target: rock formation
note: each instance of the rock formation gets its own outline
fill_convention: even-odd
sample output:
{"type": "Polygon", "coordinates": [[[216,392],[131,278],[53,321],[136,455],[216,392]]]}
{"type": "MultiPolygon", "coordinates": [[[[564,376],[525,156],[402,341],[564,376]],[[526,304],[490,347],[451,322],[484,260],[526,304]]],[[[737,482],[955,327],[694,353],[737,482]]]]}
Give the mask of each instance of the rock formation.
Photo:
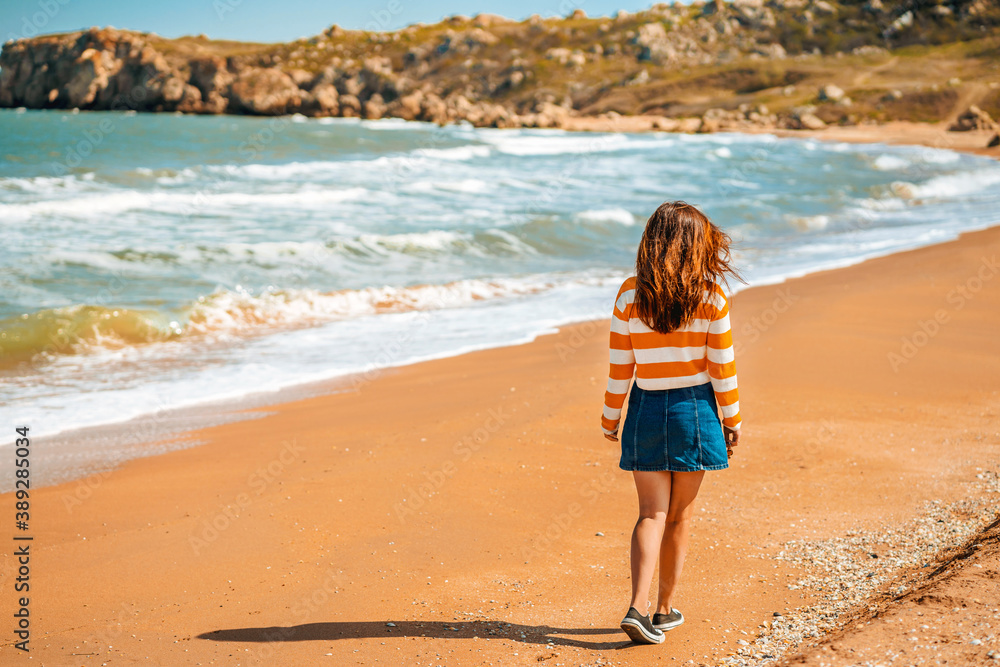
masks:
{"type": "MultiPolygon", "coordinates": [[[[843,89],[834,83],[822,86],[817,97],[794,99],[770,112],[747,100],[747,91],[773,89],[795,92],[787,61],[822,54],[884,60],[890,56],[884,47],[923,41],[973,38],[1000,25],[996,0],[947,0],[948,12],[920,9],[904,0],[831,1],[821,0],[714,0],[708,3],[658,5],[638,13],[619,12],[615,18],[589,18],[580,10],[565,19],[530,18],[519,23],[491,15],[453,17],[433,26],[414,26],[390,33],[351,31],[334,26],[316,37],[275,45],[211,41],[201,36],[168,40],[153,34],[106,28],[8,41],[0,54],[0,107],[269,115],[297,113],[312,116],[394,117],[440,123],[467,121],[475,125],[559,127],[574,115],[635,114],[684,117],[676,122],[658,121],[659,126],[699,132],[754,126],[816,129],[831,121],[852,122],[843,110],[852,104],[843,89]],[[691,87],[671,89],[665,82],[689,70],[707,72],[694,82],[733,90],[724,108],[704,102],[699,109],[684,102],[691,87]],[[819,110],[800,107],[818,102],[819,110]]],[[[989,129],[985,119],[969,110],[954,129],[989,129]]]]}

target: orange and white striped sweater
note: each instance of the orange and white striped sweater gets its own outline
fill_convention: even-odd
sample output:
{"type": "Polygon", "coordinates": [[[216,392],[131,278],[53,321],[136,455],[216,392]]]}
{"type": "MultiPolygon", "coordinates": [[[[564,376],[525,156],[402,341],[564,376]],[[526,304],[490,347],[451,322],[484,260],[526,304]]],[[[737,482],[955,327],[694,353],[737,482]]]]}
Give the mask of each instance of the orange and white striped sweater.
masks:
{"type": "Polygon", "coordinates": [[[645,390],[660,390],[698,385],[711,382],[726,427],[738,430],[741,424],[734,350],[731,331],[728,299],[717,283],[711,292],[706,292],[705,298],[690,321],[679,329],[665,334],[654,331],[635,316],[634,307],[636,279],[630,276],[622,285],[617,296],[611,321],[610,344],[610,371],[601,426],[607,435],[617,432],[626,395],[634,372],[636,385],[645,390]]]}

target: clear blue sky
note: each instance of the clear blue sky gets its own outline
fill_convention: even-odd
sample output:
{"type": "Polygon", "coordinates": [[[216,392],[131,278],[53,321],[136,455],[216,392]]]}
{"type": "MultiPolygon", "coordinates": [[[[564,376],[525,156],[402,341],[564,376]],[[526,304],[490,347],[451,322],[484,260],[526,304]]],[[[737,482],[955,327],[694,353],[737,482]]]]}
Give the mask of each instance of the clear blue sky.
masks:
{"type": "Polygon", "coordinates": [[[652,6],[657,0],[424,0],[360,0],[353,2],[325,2],[315,0],[0,0],[0,41],[46,33],[71,31],[92,26],[108,26],[153,32],[168,37],[204,33],[210,37],[254,41],[285,41],[316,34],[334,23],[353,29],[397,29],[415,22],[431,23],[454,14],[496,13],[519,20],[535,13],[545,16],[564,15],[579,7],[592,16],[611,15],[621,9],[632,11],[652,6]]]}

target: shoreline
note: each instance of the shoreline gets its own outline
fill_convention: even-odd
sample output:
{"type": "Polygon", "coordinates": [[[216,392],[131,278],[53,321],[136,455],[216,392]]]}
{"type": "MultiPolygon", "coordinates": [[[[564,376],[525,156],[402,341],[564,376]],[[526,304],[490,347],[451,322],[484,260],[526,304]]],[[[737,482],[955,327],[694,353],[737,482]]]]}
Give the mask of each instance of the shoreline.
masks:
{"type": "MultiPolygon", "coordinates": [[[[1000,160],[1000,146],[988,147],[987,142],[997,133],[992,130],[948,131],[949,123],[943,122],[932,123],[896,120],[870,125],[829,125],[822,129],[786,129],[774,127],[747,127],[702,133],[696,131],[664,130],[657,127],[658,123],[679,119],[649,115],[621,115],[613,118],[594,116],[567,116],[565,125],[561,127],[541,128],[524,127],[514,128],[484,128],[513,131],[541,129],[574,133],[652,133],[698,135],[724,134],[771,135],[781,138],[810,138],[833,142],[919,146],[956,151],[1000,160]]],[[[393,122],[435,124],[429,121],[389,117],[371,120],[354,117],[311,117],[294,114],[274,116],[254,116],[230,114],[239,118],[257,118],[263,121],[301,117],[307,122],[330,120],[338,122],[393,122]]],[[[134,115],[137,111],[44,109],[0,108],[0,113],[120,113],[134,115]]],[[[184,116],[202,117],[198,114],[180,114],[184,116]]],[[[456,122],[439,125],[445,127],[460,123],[456,122]]]]}
{"type": "MultiPolygon", "coordinates": [[[[128,462],[93,485],[70,483],[33,491],[38,586],[36,604],[45,609],[32,654],[45,661],[65,662],[70,653],[92,653],[94,662],[146,656],[159,663],[219,660],[246,655],[246,664],[299,664],[332,656],[337,661],[479,664],[535,664],[539,660],[578,664],[643,664],[672,658],[715,664],[781,647],[760,642],[760,627],[780,614],[805,632],[824,631],[814,610],[838,597],[806,561],[796,560],[793,545],[832,549],[851,576],[898,574],[892,565],[916,540],[926,550],[952,533],[883,536],[884,529],[921,521],[930,498],[950,509],[974,492],[978,500],[991,499],[969,482],[999,464],[994,401],[1000,389],[1000,342],[989,334],[999,322],[998,294],[985,281],[1000,279],[984,262],[1000,250],[1000,229],[994,227],[949,241],[736,294],[732,306],[749,437],[728,470],[705,480],[680,596],[688,623],[669,634],[665,650],[628,646],[616,628],[628,586],[627,537],[634,516],[632,484],[596,428],[606,363],[606,321],[584,322],[528,343],[397,368],[355,391],[312,397],[261,410],[262,418],[203,428],[190,434],[210,444],[128,462]],[[960,308],[947,299],[961,285],[967,289],[960,308]],[[922,325],[937,321],[933,336],[922,325]]],[[[974,531],[977,518],[955,515],[940,526],[974,531]]]]}
{"type": "MultiPolygon", "coordinates": [[[[768,134],[781,138],[809,138],[833,142],[919,146],[949,150],[1000,159],[1000,146],[987,147],[987,142],[996,133],[992,131],[948,131],[948,123],[923,123],[908,121],[891,121],[876,125],[859,125],[841,126],[831,125],[819,130],[800,129],[796,130],[763,127],[757,128],[751,127],[707,133],[706,134],[726,133],[755,135],[768,134]]],[[[571,117],[564,130],[584,132],[661,132],[665,134],[699,134],[695,132],[666,131],[657,129],[656,124],[670,119],[656,116],[622,116],[612,119],[593,117],[571,117]]]]}
{"type": "MultiPolygon", "coordinates": [[[[196,404],[167,408],[154,413],[146,413],[122,420],[66,429],[33,439],[48,449],[35,473],[42,469],[42,487],[110,474],[117,466],[133,459],[161,455],[171,451],[199,445],[200,441],[190,439],[190,434],[211,426],[266,417],[269,413],[261,410],[304,399],[348,391],[359,383],[369,383],[368,372],[354,372],[291,385],[272,391],[253,392],[239,396],[208,400],[196,404]],[[81,452],[80,441],[94,443],[81,452]],[[80,468],[67,468],[67,461],[80,468]]],[[[763,282],[740,287],[734,295],[749,289],[761,289],[778,286],[806,277],[858,266],[873,260],[953,242],[968,234],[1000,228],[999,224],[962,231],[953,236],[882,253],[876,253],[763,282]]],[[[499,350],[529,344],[553,333],[544,329],[530,340],[485,346],[427,359],[418,359],[373,368],[376,378],[393,370],[446,359],[454,359],[485,350],[499,350]]],[[[574,320],[553,325],[557,331],[581,326],[604,325],[605,319],[592,320],[574,320]]],[[[0,464],[0,474],[12,473],[10,461],[0,464]]],[[[12,491],[10,485],[0,480],[0,494],[12,491]]],[[[14,443],[0,443],[0,451],[14,443]]]]}
{"type": "MultiPolygon", "coordinates": [[[[812,139],[827,141],[848,141],[860,143],[896,143],[910,145],[922,145],[991,157],[1000,159],[1000,149],[983,152],[971,146],[968,141],[973,135],[982,134],[973,132],[963,133],[947,132],[939,125],[904,123],[893,125],[896,129],[883,135],[880,131],[888,126],[866,127],[831,127],[820,131],[790,130],[763,133],[781,138],[812,139]],[[944,145],[943,141],[951,141],[954,136],[966,141],[944,145]],[[907,142],[919,138],[918,144],[907,142]],[[918,132],[913,128],[923,128],[918,132]]],[[[227,399],[215,399],[193,406],[170,408],[164,411],[166,420],[198,418],[199,412],[221,405],[231,412],[239,412],[256,405],[271,405],[294,399],[297,391],[311,391],[310,385],[339,385],[350,381],[351,375],[345,374],[314,382],[292,385],[258,397],[246,396],[227,399]]],[[[147,413],[127,420],[84,426],[75,426],[41,437],[45,442],[63,442],[77,438],[89,438],[92,433],[100,437],[105,430],[133,428],[126,425],[150,421],[154,414],[147,413]]],[[[845,266],[852,266],[874,257],[885,256],[876,252],[857,258],[790,274],[781,281],[845,266]]],[[[651,117],[622,117],[609,122],[647,122],[651,117]]],[[[903,252],[922,245],[911,246],[893,250],[888,254],[903,252]]],[[[943,243],[955,237],[950,236],[944,239],[935,239],[930,244],[943,243]]],[[[146,438],[141,444],[156,444],[157,440],[146,438]]],[[[760,134],[752,131],[740,131],[732,134],[760,134]]],[[[105,457],[117,462],[121,456],[109,455],[105,457]]],[[[575,321],[567,321],[556,326],[570,326],[575,321]]],[[[57,478],[64,481],[68,476],[60,473],[57,478]]],[[[166,435],[175,435],[179,429],[173,429],[166,435]]],[[[598,121],[603,119],[588,118],[581,120],[598,121]]],[[[60,456],[73,453],[65,450],[60,456]]],[[[769,281],[761,285],[777,284],[769,281]]],[[[0,490],[7,488],[0,483],[0,490]]],[[[634,131],[626,127],[623,131],[634,131]]],[[[578,131],[588,131],[584,127],[578,131]]],[[[0,447],[10,444],[11,440],[0,447]]]]}

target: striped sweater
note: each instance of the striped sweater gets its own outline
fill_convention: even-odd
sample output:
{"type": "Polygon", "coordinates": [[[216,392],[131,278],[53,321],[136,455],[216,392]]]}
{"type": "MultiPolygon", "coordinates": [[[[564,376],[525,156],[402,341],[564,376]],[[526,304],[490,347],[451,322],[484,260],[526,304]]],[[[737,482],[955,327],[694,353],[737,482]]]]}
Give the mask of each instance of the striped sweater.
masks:
{"type": "Polygon", "coordinates": [[[654,331],[635,316],[634,305],[636,279],[632,276],[624,282],[617,295],[611,322],[610,345],[610,371],[602,420],[602,430],[607,434],[617,433],[623,404],[634,372],[637,386],[645,390],[660,390],[698,385],[711,382],[726,427],[737,430],[741,424],[734,353],[729,314],[729,303],[720,286],[716,284],[687,324],[677,330],[664,334],[654,331]]]}

